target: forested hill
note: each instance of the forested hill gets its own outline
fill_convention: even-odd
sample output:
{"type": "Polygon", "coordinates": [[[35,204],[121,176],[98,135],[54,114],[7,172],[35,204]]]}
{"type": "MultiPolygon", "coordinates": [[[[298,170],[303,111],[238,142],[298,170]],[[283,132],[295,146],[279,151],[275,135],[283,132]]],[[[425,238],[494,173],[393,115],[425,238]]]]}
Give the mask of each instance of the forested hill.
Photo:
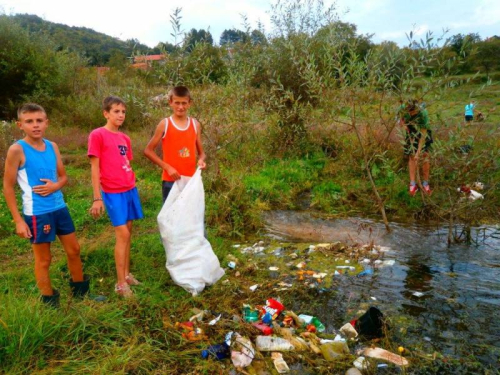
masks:
{"type": "Polygon", "coordinates": [[[24,14],[18,14],[9,17],[23,28],[32,33],[47,33],[54,43],[56,43],[60,49],[68,49],[75,52],[88,59],[89,65],[103,65],[107,64],[113,54],[119,54],[126,57],[130,57],[134,51],[143,54],[153,53],[152,49],[135,39],[124,41],[93,30],[85,27],[72,27],[65,25],[44,20],[36,15],[24,14]]]}

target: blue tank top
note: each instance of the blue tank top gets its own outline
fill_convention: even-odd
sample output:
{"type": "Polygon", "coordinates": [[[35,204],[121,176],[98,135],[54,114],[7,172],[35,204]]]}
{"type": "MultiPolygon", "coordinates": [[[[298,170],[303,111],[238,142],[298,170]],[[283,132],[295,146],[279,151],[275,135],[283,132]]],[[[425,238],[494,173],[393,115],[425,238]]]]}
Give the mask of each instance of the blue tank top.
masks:
{"type": "Polygon", "coordinates": [[[43,138],[45,145],[45,150],[41,151],[37,150],[23,140],[16,142],[22,146],[25,157],[25,162],[23,166],[19,168],[17,175],[17,180],[23,192],[22,196],[23,204],[23,213],[28,216],[39,215],[55,211],[66,206],[64,200],[62,192],[59,190],[45,197],[35,193],[31,190],[34,186],[46,184],[39,179],[49,179],[54,182],[58,182],[57,165],[57,159],[52,143],[43,138]]]}

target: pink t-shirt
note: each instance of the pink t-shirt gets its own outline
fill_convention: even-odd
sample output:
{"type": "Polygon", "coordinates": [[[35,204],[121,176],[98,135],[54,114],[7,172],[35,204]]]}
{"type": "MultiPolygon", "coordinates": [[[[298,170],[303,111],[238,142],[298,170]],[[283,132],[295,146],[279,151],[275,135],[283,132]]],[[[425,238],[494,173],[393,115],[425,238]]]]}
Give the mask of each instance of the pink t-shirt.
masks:
{"type": "Polygon", "coordinates": [[[89,136],[88,145],[88,156],[94,156],[99,158],[100,176],[100,181],[102,190],[107,193],[119,193],[127,191],[135,187],[135,175],[130,164],[132,157],[131,141],[129,137],[121,132],[114,133],[102,127],[92,131],[89,136]]]}

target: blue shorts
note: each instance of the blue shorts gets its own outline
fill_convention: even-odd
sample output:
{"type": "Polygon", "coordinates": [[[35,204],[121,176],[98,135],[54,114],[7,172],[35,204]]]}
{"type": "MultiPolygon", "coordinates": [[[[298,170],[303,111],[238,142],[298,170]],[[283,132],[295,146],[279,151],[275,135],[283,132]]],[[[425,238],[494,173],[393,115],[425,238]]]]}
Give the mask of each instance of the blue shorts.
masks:
{"type": "Polygon", "coordinates": [[[37,244],[40,243],[49,243],[54,241],[56,236],[70,234],[75,232],[75,228],[67,207],[65,207],[58,210],[44,214],[28,216],[24,214],[24,218],[30,229],[32,236],[30,239],[31,243],[37,244]]]}
{"type": "Polygon", "coordinates": [[[103,201],[113,226],[117,227],[118,226],[124,225],[129,221],[143,218],[144,217],[138,193],[137,189],[135,186],[133,189],[120,193],[108,193],[102,192],[103,201]]]}

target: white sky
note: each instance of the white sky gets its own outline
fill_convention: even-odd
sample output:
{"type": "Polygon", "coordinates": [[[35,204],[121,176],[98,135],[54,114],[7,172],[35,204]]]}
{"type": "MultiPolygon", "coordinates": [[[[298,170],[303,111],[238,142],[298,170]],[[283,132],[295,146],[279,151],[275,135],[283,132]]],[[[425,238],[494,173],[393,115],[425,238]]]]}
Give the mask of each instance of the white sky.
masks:
{"type": "MultiPolygon", "coordinates": [[[[269,13],[271,0],[186,0],[177,2],[157,1],[152,0],[130,1],[88,0],[84,1],[58,0],[0,0],[0,11],[7,14],[20,13],[35,14],[49,21],[75,26],[84,26],[124,40],[134,38],[152,47],[161,41],[173,42],[171,35],[170,16],[176,7],[181,7],[182,27],[186,32],[193,28],[210,30],[215,42],[219,42],[220,35],[224,29],[237,28],[242,29],[242,14],[246,15],[251,25],[256,28],[258,21],[262,22],[268,32],[270,29],[269,13]]],[[[341,21],[356,23],[359,33],[374,33],[373,41],[392,40],[403,46],[407,42],[405,34],[412,30],[419,36],[423,36],[429,30],[440,36],[443,29],[450,29],[448,36],[461,33],[477,32],[484,38],[500,34],[500,0],[337,0],[337,7],[341,21]]],[[[331,4],[334,0],[324,0],[325,4],[331,4]]]]}

